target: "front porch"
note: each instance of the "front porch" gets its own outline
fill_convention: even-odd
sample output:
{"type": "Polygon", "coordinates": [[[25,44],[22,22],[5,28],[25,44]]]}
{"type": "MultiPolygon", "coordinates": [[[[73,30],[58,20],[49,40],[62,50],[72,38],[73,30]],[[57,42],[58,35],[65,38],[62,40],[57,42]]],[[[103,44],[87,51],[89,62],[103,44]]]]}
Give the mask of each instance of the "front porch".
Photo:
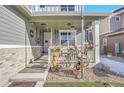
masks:
{"type": "MultiPolygon", "coordinates": [[[[27,48],[26,51],[31,51],[32,55],[31,56],[27,54],[26,56],[28,60],[29,58],[30,57],[30,60],[31,61],[26,63],[26,67],[23,73],[25,73],[22,75],[21,73],[21,76],[25,76],[24,77],[20,77],[20,73],[10,79],[11,80],[14,82],[15,81],[20,81],[21,79],[21,82],[30,80],[31,82],[33,78],[34,82],[40,81],[40,86],[43,86],[48,74],[48,78],[50,73],[49,72],[52,60],[52,53],[51,48],[54,48],[54,46],[59,46],[61,51],[59,54],[57,65],[58,66],[63,67],[59,69],[61,76],[62,75],[67,75],[65,74],[61,73],[62,70],[68,70],[64,73],[70,74],[68,72],[69,69],[72,70],[74,66],[77,62],[78,61],[77,58],[78,54],[83,60],[83,62],[86,66],[87,67],[92,67],[99,62],[100,62],[99,57],[99,23],[98,19],[94,18],[89,20],[90,17],[83,17],[83,20],[81,20],[80,14],[79,16],[67,17],[68,16],[63,17],[55,17],[49,18],[44,19],[44,17],[40,17],[30,20],[30,29],[28,33],[28,37],[31,48],[27,48]],[[85,54],[89,54],[85,56],[84,51],[85,50],[84,46],[86,42],[88,42],[92,43],[94,47],[93,50],[85,54]],[[33,71],[31,67],[35,65],[37,65],[34,72],[34,76],[30,76],[29,71],[33,71]],[[45,63],[46,66],[47,64],[47,70],[41,75],[42,74],[41,71],[45,63]],[[92,34],[88,36],[86,35],[86,31],[90,31],[92,34]],[[43,56],[44,58],[44,55],[47,55],[46,60],[42,59],[43,56]],[[69,52],[72,48],[73,50],[73,52],[69,52]],[[41,68],[41,70],[36,70],[37,68],[41,68]],[[81,21],[85,21],[82,24],[81,26],[81,21]],[[83,51],[83,53],[83,58],[82,55],[81,57],[83,51]],[[52,20],[55,19],[56,18],[56,20],[52,20]],[[82,46],[81,44],[82,41],[82,46]],[[38,73],[36,72],[39,71],[38,73]],[[26,70],[26,74],[25,72],[26,70]]],[[[83,73],[83,78],[88,78],[86,77],[83,73]]],[[[76,80],[73,76],[70,78],[74,78],[74,80],[76,80]]],[[[39,86],[39,82],[38,83],[39,86]]]]}

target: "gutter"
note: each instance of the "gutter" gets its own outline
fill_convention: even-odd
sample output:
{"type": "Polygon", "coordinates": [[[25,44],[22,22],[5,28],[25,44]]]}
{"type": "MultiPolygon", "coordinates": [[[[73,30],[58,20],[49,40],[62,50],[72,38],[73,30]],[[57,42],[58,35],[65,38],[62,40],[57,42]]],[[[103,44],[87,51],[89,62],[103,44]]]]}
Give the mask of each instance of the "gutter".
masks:
{"type": "Polygon", "coordinates": [[[119,31],[121,32],[112,32],[107,35],[109,37],[114,35],[123,34],[124,34],[124,31],[119,31]]]}
{"type": "Polygon", "coordinates": [[[15,5],[15,9],[16,7],[23,15],[29,19],[32,15],[32,12],[24,5],[15,5]]]}

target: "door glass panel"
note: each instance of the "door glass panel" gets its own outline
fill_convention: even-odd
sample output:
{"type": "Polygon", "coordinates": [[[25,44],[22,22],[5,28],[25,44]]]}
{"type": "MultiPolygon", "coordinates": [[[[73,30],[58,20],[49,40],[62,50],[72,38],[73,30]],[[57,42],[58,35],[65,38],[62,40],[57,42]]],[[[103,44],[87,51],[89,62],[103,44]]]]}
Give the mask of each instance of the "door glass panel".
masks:
{"type": "Polygon", "coordinates": [[[67,46],[67,32],[62,32],[61,35],[61,45],[63,46],[67,46]]]}
{"type": "Polygon", "coordinates": [[[75,33],[73,32],[69,32],[68,34],[69,40],[68,38],[69,42],[69,46],[75,46],[75,33]]]}

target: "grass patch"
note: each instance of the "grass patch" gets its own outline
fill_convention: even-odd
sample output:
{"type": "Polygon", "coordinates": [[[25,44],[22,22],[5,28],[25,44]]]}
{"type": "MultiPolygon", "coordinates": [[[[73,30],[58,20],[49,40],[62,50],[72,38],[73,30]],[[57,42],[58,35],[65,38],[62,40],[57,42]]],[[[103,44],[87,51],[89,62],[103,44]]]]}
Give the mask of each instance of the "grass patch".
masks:
{"type": "Polygon", "coordinates": [[[124,87],[124,83],[112,83],[98,82],[60,82],[62,83],[56,82],[48,82],[44,84],[44,87],[108,87],[112,86],[113,87],[124,87]]]}

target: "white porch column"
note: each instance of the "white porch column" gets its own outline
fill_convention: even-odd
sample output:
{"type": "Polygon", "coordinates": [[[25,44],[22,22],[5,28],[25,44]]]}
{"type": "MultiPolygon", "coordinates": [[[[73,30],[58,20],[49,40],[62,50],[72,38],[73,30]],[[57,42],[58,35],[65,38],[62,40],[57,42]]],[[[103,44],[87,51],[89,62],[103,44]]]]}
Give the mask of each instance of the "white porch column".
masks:
{"type": "Polygon", "coordinates": [[[50,46],[52,46],[53,45],[52,36],[53,35],[52,28],[50,29],[51,31],[51,39],[50,46]]]}
{"type": "Polygon", "coordinates": [[[35,5],[35,10],[37,13],[38,9],[38,5],[35,5]]]}
{"type": "Polygon", "coordinates": [[[94,38],[95,52],[95,62],[96,64],[100,62],[100,45],[99,32],[99,23],[101,22],[97,21],[95,21],[93,22],[94,30],[94,38]]]}

